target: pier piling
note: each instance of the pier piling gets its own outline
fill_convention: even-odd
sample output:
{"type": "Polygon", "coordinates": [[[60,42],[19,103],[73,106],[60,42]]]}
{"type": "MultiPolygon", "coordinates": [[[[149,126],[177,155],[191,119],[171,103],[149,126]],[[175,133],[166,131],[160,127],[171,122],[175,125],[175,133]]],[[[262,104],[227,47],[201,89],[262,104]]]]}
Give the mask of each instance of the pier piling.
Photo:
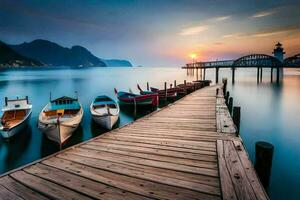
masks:
{"type": "Polygon", "coordinates": [[[255,169],[261,181],[261,182],[266,190],[268,189],[271,172],[272,162],[273,157],[274,147],[273,145],[267,142],[261,141],[255,143],[255,154],[256,155],[255,160],[255,169]]]}
{"type": "Polygon", "coordinates": [[[164,83],[165,97],[165,101],[167,101],[167,82],[164,83]]]}
{"type": "Polygon", "coordinates": [[[232,116],[233,102],[233,97],[230,97],[228,103],[228,109],[231,116],[232,116]]]}
{"type": "Polygon", "coordinates": [[[233,121],[236,127],[236,136],[239,136],[240,130],[240,107],[233,107],[233,121]]]}
{"type": "Polygon", "coordinates": [[[228,102],[230,94],[229,90],[228,92],[227,90],[225,97],[225,102],[228,107],[228,102]]]}
{"type": "Polygon", "coordinates": [[[263,69],[261,66],[260,71],[260,82],[262,82],[263,69]]]}
{"type": "Polygon", "coordinates": [[[271,67],[271,73],[270,71],[271,78],[271,82],[273,82],[273,67],[271,67]]]}
{"type": "Polygon", "coordinates": [[[220,68],[216,67],[216,73],[215,78],[216,80],[215,81],[217,85],[219,81],[219,69],[220,68]]]}
{"type": "Polygon", "coordinates": [[[259,77],[260,71],[259,67],[257,67],[257,83],[259,83],[259,77]]]}
{"type": "Polygon", "coordinates": [[[233,66],[232,71],[232,84],[236,83],[235,82],[235,68],[233,66]]]}
{"type": "Polygon", "coordinates": [[[149,92],[149,82],[147,82],[147,89],[149,92]]]}
{"type": "Polygon", "coordinates": [[[227,90],[227,78],[223,78],[222,80],[223,84],[223,94],[225,94],[227,90]]]}
{"type": "Polygon", "coordinates": [[[279,78],[280,80],[280,70],[279,72],[280,68],[278,67],[277,66],[276,77],[276,82],[279,83],[280,82],[279,78]]]}
{"type": "Polygon", "coordinates": [[[176,80],[174,80],[174,87],[178,86],[176,84],[176,80]]]}

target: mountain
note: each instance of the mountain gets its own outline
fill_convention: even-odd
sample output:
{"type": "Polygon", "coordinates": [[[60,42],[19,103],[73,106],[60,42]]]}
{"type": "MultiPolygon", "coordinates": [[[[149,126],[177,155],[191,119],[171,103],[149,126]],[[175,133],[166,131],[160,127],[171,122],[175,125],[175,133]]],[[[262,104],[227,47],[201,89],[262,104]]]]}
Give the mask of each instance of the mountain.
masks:
{"type": "Polygon", "coordinates": [[[25,66],[42,66],[43,64],[36,60],[25,57],[16,52],[7,45],[4,43],[0,41],[0,66],[3,67],[14,66],[12,67],[25,66]]]}
{"type": "Polygon", "coordinates": [[[46,65],[51,66],[76,66],[81,67],[86,66],[84,67],[98,66],[103,67],[107,65],[100,59],[95,56],[85,48],[80,46],[74,46],[71,48],[66,48],[59,45],[55,43],[45,40],[38,39],[33,41],[29,43],[24,43],[17,45],[10,45],[11,48],[20,54],[30,58],[38,60],[46,65]]]}
{"type": "Polygon", "coordinates": [[[102,60],[107,66],[112,67],[132,67],[132,65],[129,61],[125,60],[114,59],[110,59],[106,60],[102,59],[102,60]]]}

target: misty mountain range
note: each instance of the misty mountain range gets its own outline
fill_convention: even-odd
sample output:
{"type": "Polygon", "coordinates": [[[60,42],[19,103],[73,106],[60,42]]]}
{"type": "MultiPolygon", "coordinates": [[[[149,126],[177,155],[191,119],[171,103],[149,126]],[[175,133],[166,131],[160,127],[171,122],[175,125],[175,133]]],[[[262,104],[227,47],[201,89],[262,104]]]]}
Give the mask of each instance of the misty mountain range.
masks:
{"type": "Polygon", "coordinates": [[[0,66],[10,66],[14,67],[21,66],[61,66],[84,67],[117,67],[122,66],[131,67],[132,65],[129,61],[125,60],[112,59],[110,60],[101,59],[95,56],[89,51],[85,48],[81,46],[74,46],[70,48],[63,47],[53,42],[45,40],[38,39],[28,43],[27,42],[17,45],[8,45],[2,42],[0,44],[0,66]]]}

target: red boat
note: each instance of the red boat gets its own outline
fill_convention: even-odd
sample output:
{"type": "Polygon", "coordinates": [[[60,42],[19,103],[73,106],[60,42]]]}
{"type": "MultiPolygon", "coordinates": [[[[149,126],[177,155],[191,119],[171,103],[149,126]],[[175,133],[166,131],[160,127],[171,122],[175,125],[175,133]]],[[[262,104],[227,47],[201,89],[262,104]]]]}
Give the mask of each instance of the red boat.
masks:
{"type": "Polygon", "coordinates": [[[129,92],[124,92],[122,91],[118,92],[117,89],[114,89],[116,95],[118,99],[120,104],[127,105],[148,106],[146,105],[158,106],[159,102],[158,95],[157,93],[141,94],[136,94],[129,92]]]}
{"type": "MultiPolygon", "coordinates": [[[[151,91],[148,91],[142,90],[140,86],[138,84],[137,87],[142,95],[145,94],[158,94],[159,98],[166,98],[166,91],[164,90],[160,90],[156,88],[150,87],[151,91]]],[[[177,88],[171,88],[167,89],[167,98],[171,99],[175,99],[176,98],[178,93],[176,92],[178,91],[177,88]]]]}

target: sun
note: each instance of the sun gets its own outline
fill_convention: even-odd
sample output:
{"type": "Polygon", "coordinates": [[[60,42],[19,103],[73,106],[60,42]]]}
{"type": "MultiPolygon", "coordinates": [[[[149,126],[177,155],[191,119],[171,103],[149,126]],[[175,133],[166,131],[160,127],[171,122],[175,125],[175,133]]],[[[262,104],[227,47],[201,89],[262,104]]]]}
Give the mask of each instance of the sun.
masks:
{"type": "Polygon", "coordinates": [[[192,60],[193,59],[197,58],[197,54],[196,53],[193,53],[189,54],[189,56],[192,60]]]}

